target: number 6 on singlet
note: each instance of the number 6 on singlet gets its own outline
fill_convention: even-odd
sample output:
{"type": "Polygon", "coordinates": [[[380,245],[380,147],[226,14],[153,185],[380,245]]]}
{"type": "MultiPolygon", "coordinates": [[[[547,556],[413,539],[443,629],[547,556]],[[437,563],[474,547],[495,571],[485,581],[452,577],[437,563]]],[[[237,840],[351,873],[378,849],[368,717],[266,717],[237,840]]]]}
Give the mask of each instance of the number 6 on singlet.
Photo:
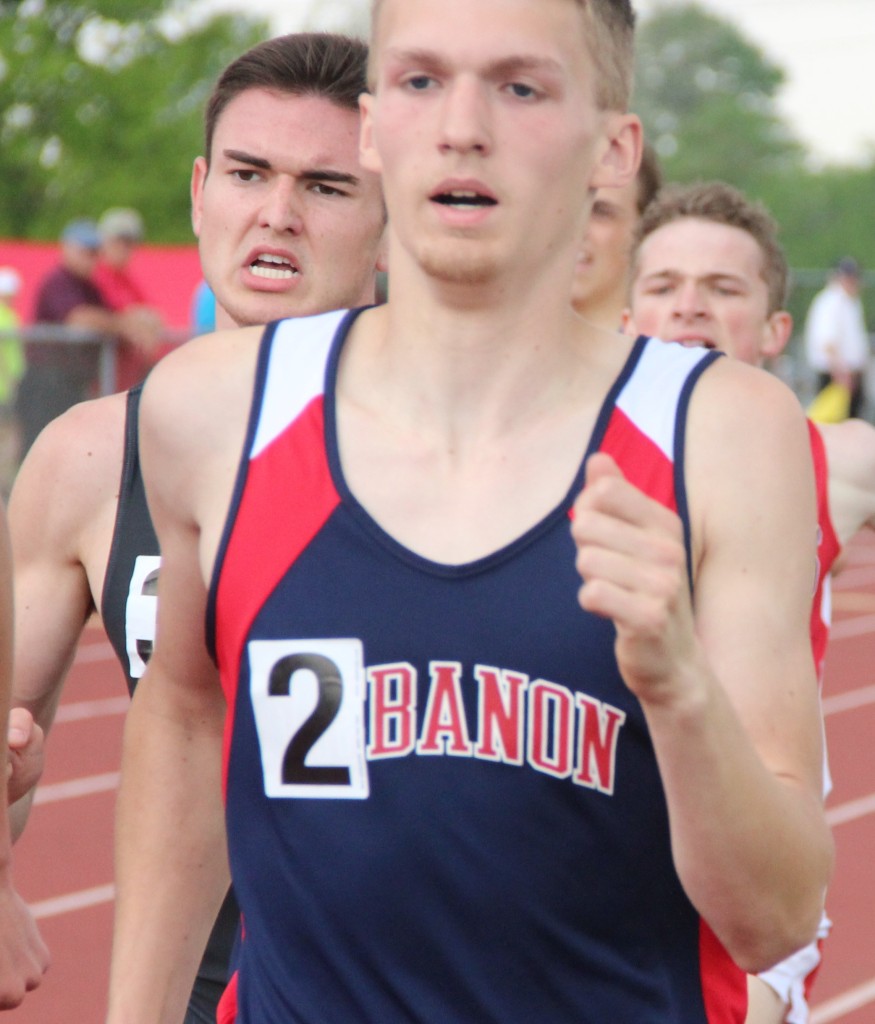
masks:
{"type": "Polygon", "coordinates": [[[363,652],[361,642],[353,638],[306,640],[251,641],[248,646],[250,674],[250,691],[260,748],[266,796],[275,798],[364,799],[369,795],[365,749],[363,652]]]}

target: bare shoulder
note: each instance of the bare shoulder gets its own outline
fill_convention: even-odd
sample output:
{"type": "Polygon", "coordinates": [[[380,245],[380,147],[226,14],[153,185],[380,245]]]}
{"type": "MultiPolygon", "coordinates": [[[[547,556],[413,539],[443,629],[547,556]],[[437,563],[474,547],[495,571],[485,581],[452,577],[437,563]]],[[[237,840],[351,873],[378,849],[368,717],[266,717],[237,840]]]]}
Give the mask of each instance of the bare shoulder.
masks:
{"type": "Polygon", "coordinates": [[[162,524],[168,517],[180,523],[197,524],[200,530],[219,530],[229,500],[247,426],[259,349],[264,327],[230,330],[196,338],[165,358],[152,371],[143,390],[139,419],[139,443],[142,470],[150,507],[160,537],[162,524]]]}
{"type": "Polygon", "coordinates": [[[767,372],[729,359],[721,359],[705,372],[693,393],[687,428],[685,473],[688,483],[695,538],[697,521],[699,542],[716,522],[724,533],[745,533],[737,528],[741,522],[755,521],[758,529],[781,532],[781,536],[806,552],[814,536],[815,507],[814,477],[806,418],[796,396],[785,384],[767,372]]]}
{"type": "Polygon", "coordinates": [[[122,393],[78,404],[48,424],[32,446],[16,476],[9,503],[9,519],[14,538],[37,533],[44,538],[66,539],[70,544],[97,519],[102,509],[117,498],[124,448],[124,429],[127,395],[122,393]]]}
{"type": "Polygon", "coordinates": [[[729,359],[720,359],[709,368],[694,391],[690,412],[689,441],[698,447],[697,438],[701,437],[709,459],[718,460],[740,456],[756,464],[787,448],[808,452],[807,429],[804,413],[795,394],[781,381],[766,371],[729,359]]]}
{"type": "Polygon", "coordinates": [[[188,451],[202,447],[209,448],[226,433],[241,409],[248,409],[260,341],[264,328],[258,327],[218,332],[193,339],[160,361],[147,380],[141,401],[140,422],[141,435],[175,450],[188,451]]]}
{"type": "Polygon", "coordinates": [[[126,413],[127,393],[120,393],[77,404],[49,423],[39,435],[24,461],[21,472],[27,475],[37,475],[48,484],[56,478],[72,486],[81,477],[83,470],[87,468],[90,486],[105,472],[114,470],[120,463],[119,459],[123,446],[123,431],[126,413]]]}

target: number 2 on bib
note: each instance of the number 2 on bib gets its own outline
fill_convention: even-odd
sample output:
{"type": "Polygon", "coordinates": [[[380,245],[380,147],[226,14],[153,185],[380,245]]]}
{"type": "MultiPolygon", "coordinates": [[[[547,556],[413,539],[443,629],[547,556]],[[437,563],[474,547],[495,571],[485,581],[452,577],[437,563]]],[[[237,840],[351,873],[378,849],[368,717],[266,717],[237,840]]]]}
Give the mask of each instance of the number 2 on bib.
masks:
{"type": "Polygon", "coordinates": [[[266,796],[281,798],[338,799],[364,799],[369,795],[365,750],[363,653],[361,642],[354,639],[250,641],[249,646],[250,690],[260,748],[266,796]]]}

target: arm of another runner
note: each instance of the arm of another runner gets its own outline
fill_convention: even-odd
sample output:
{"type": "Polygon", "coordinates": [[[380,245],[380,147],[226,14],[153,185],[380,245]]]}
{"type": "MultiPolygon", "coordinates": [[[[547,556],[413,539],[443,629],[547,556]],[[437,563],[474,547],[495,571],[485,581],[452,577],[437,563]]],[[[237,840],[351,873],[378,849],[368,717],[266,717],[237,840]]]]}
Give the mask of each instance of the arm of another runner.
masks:
{"type": "Polygon", "coordinates": [[[617,626],[617,656],[625,681],[641,701],[652,736],[668,802],[674,861],[689,897],[741,968],[753,972],[769,966],[807,943],[815,932],[832,863],[832,844],[822,808],[820,726],[808,627],[815,560],[815,518],[813,477],[805,424],[793,394],[763,372],[723,359],[704,374],[692,398],[687,435],[685,476],[690,499],[696,603],[690,603],[680,519],[630,486],[607,456],[593,457],[574,523],[584,607],[612,618],[617,626]]]}
{"type": "Polygon", "coordinates": [[[826,452],[830,516],[842,549],[861,528],[875,529],[875,427],[861,419],[850,419],[840,423],[816,425],[823,439],[826,452]]]}
{"type": "Polygon", "coordinates": [[[10,708],[7,733],[8,758],[7,769],[7,798],[10,808],[13,842],[18,837],[23,826],[30,800],[26,801],[27,807],[21,807],[21,819],[16,830],[15,812],[20,810],[12,805],[23,797],[29,796],[41,777],[44,765],[44,731],[35,721],[31,713],[22,707],[10,708]]]}
{"type": "Polygon", "coordinates": [[[216,667],[207,651],[204,632],[207,586],[229,498],[245,425],[245,414],[235,415],[235,400],[227,390],[246,393],[245,376],[219,334],[195,340],[165,358],[154,370],[144,390],[140,414],[141,462],[151,513],[161,547],[156,643],[146,672],[136,690],[126,724],[116,827],[116,911],[108,1020],[116,1024],[151,1024],[182,1019],[199,959],[229,883],[221,790],[222,737],[226,707],[216,667]],[[229,442],[229,430],[238,432],[229,442]]]}
{"type": "MultiPolygon", "coordinates": [[[[0,1010],[20,1005],[26,992],[38,986],[49,963],[49,955],[28,909],[13,887],[11,875],[11,840],[5,794],[0,799],[0,1010]]],[[[12,603],[11,558],[5,514],[0,508],[0,724],[0,757],[6,757],[5,729],[8,717],[12,662],[12,603]]]]}
{"type": "MultiPolygon", "coordinates": [[[[124,396],[118,395],[76,406],[46,426],[29,452],[16,477],[10,500],[9,520],[13,554],[15,597],[15,641],[13,705],[27,709],[45,733],[50,729],[66,677],[85,623],[98,601],[110,545],[121,470],[124,422],[124,396]]],[[[19,799],[26,782],[15,770],[28,764],[12,758],[13,774],[9,781],[9,798],[18,800],[11,812],[14,839],[23,831],[33,793],[19,799]]]]}

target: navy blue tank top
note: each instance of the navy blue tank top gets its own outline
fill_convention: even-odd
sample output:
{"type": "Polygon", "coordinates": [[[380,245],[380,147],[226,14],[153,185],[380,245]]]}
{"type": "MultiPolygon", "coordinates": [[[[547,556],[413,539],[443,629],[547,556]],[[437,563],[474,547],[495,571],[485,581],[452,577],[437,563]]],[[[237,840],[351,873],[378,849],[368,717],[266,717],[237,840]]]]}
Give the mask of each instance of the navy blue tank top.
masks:
{"type": "Polygon", "coordinates": [[[607,450],[636,485],[678,512],[689,530],[682,466],[684,429],[690,392],[714,354],[640,338],[605,402],[591,439],[580,438],[580,469],[562,503],[513,543],[468,565],[444,565],[422,557],[395,541],[369,516],[346,485],[336,443],[335,388],[339,354],[355,311],[271,324],[263,337],[248,437],[210,591],[208,630],[228,701],[225,788],[232,875],[245,922],[237,981],[237,1024],[397,1024],[475,1021],[479,1024],[734,1024],[744,1019],[745,980],[687,899],[673,866],[665,798],[643,711],[618,674],[612,622],[581,611],[569,517],[589,452],[607,450]]]}

